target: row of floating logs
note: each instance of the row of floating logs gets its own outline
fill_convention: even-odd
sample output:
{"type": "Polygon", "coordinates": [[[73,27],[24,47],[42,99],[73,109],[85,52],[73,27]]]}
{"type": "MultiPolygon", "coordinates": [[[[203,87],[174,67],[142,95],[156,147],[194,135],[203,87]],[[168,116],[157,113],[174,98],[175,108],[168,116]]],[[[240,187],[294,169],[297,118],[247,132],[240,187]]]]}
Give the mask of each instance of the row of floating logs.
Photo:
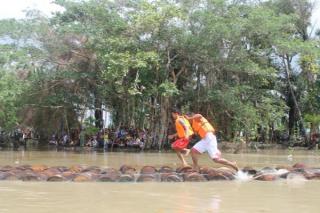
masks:
{"type": "MultiPolygon", "coordinates": [[[[144,166],[138,171],[136,168],[126,165],[121,166],[120,169],[108,168],[104,168],[96,166],[89,166],[75,165],[70,167],[58,166],[49,167],[44,165],[22,165],[18,166],[0,166],[0,180],[42,181],[57,182],[65,181],[82,182],[88,182],[92,181],[101,182],[183,182],[201,182],[223,180],[233,180],[238,179],[238,174],[232,170],[224,167],[220,168],[211,168],[205,167],[200,169],[200,171],[196,171],[189,167],[181,167],[174,169],[168,166],[163,166],[158,169],[152,166],[144,166]]],[[[247,175],[251,180],[268,181],[272,181],[280,179],[292,179],[297,177],[309,180],[320,179],[320,168],[312,168],[300,163],[298,163],[292,166],[280,166],[276,168],[265,167],[259,170],[249,167],[245,167],[241,169],[242,173],[247,175]]]]}

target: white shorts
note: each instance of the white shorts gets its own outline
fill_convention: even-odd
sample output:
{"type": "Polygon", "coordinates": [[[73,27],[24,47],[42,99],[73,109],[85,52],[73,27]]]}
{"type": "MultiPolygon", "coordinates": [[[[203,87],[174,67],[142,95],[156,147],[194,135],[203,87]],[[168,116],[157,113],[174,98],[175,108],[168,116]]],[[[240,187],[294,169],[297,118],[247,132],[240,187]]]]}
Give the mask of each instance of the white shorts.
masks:
{"type": "Polygon", "coordinates": [[[203,138],[193,146],[193,150],[194,149],[200,153],[208,152],[209,156],[213,159],[217,159],[221,158],[221,153],[219,150],[217,146],[217,142],[216,137],[212,132],[208,132],[208,134],[207,132],[204,138],[203,138]]]}

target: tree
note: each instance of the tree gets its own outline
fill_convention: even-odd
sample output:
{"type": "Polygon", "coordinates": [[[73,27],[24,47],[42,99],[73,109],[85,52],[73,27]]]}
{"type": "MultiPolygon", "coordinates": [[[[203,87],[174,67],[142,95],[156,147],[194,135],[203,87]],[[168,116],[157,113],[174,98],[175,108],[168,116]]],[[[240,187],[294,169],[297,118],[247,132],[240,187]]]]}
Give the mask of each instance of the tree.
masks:
{"type": "Polygon", "coordinates": [[[167,135],[171,130],[170,108],[175,105],[186,111],[200,112],[209,119],[226,139],[230,140],[242,131],[248,140],[273,141],[277,130],[288,130],[291,137],[299,130],[303,136],[305,114],[317,115],[318,91],[319,54],[318,41],[310,35],[310,16],[313,5],[307,0],[241,1],[205,0],[200,2],[192,0],[122,1],[94,0],[83,1],[57,0],[56,3],[66,9],[50,18],[46,18],[36,11],[29,11],[28,20],[1,20],[0,37],[6,41],[0,45],[5,50],[2,54],[2,72],[5,80],[0,86],[6,90],[14,91],[15,96],[10,97],[4,92],[0,100],[14,107],[0,107],[1,116],[12,117],[12,123],[19,121],[34,127],[44,136],[55,130],[64,131],[80,127],[86,109],[95,110],[95,127],[102,129],[102,108],[108,108],[112,114],[114,127],[127,126],[148,129],[151,136],[145,146],[160,149],[167,143],[167,135]],[[11,78],[20,79],[13,89],[9,83],[11,78]],[[23,78],[19,77],[19,70],[23,70],[23,78]]]}

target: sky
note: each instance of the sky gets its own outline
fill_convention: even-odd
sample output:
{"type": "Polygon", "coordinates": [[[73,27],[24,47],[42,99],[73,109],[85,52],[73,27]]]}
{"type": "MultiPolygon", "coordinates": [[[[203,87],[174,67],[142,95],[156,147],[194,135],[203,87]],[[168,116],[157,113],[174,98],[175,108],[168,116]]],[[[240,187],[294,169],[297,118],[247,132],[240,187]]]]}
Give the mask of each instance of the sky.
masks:
{"type": "Polygon", "coordinates": [[[25,16],[23,11],[27,9],[37,9],[41,11],[45,14],[49,16],[50,16],[52,12],[61,11],[62,11],[62,8],[52,3],[51,4],[52,0],[0,0],[0,6],[1,4],[0,11],[0,19],[9,18],[24,18],[25,16]]]}
{"type": "MultiPolygon", "coordinates": [[[[52,0],[0,0],[0,19],[7,18],[22,18],[25,16],[23,11],[27,9],[37,9],[41,11],[45,14],[49,16],[50,16],[52,12],[60,11],[64,10],[60,7],[52,3],[51,4],[52,0]]],[[[320,28],[320,0],[314,0],[312,1],[316,2],[316,7],[313,14],[312,19],[311,19],[313,24],[316,25],[316,28],[320,28]]]]}

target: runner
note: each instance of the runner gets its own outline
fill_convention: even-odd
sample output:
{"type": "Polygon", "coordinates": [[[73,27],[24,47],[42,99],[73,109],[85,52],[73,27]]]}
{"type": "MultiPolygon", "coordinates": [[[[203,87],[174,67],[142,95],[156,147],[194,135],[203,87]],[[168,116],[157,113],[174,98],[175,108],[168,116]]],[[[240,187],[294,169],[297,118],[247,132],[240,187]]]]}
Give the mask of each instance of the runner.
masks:
{"type": "Polygon", "coordinates": [[[190,151],[187,147],[189,143],[189,139],[193,134],[192,128],[189,122],[186,118],[182,116],[179,110],[173,108],[172,112],[172,116],[175,121],[175,125],[177,133],[168,136],[168,139],[178,138],[172,145],[172,149],[176,152],[178,157],[181,161],[183,165],[184,166],[188,166],[188,165],[184,158],[182,153],[186,154],[187,156],[190,152],[190,151]]]}
{"type": "Polygon", "coordinates": [[[191,151],[194,169],[199,171],[198,159],[200,154],[201,154],[205,152],[209,152],[208,153],[210,157],[214,162],[228,166],[238,171],[238,168],[236,162],[231,162],[223,158],[221,158],[221,153],[218,148],[215,134],[215,131],[211,124],[200,114],[193,114],[191,117],[187,116],[185,117],[191,122],[194,133],[199,135],[202,139],[194,145],[191,151]]]}

